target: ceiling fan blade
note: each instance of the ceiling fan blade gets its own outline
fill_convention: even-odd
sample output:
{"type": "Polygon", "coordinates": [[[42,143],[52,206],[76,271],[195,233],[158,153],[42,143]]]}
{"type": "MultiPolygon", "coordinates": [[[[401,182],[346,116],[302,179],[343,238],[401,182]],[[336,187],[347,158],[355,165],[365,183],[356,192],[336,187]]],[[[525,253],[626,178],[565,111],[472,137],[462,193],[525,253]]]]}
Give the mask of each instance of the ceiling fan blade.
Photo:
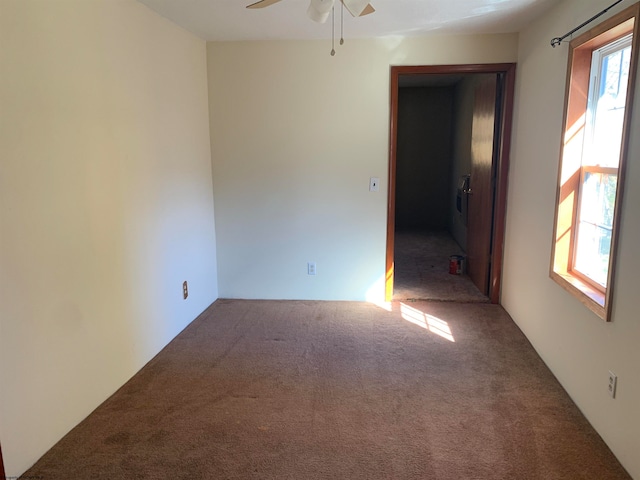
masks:
{"type": "Polygon", "coordinates": [[[311,0],[307,12],[308,17],[314,21],[320,23],[325,23],[328,18],[332,8],[334,4],[334,0],[311,0]]]}
{"type": "Polygon", "coordinates": [[[373,7],[369,4],[369,0],[341,0],[343,4],[351,14],[352,16],[356,17],[364,15],[368,13],[373,13],[373,7]],[[364,12],[370,8],[372,10],[365,13],[364,12]]]}
{"type": "Polygon", "coordinates": [[[272,5],[281,1],[282,0],[261,0],[257,2],[252,4],[251,4],[246,7],[248,9],[253,9],[264,8],[272,5]]]}

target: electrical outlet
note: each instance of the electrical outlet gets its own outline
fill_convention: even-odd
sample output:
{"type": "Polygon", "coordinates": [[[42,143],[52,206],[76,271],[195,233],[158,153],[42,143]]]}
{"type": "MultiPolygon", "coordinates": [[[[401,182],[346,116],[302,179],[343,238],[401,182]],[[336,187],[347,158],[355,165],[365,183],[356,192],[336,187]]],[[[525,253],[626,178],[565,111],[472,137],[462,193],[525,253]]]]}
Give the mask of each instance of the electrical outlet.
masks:
{"type": "Polygon", "coordinates": [[[608,389],[609,395],[613,398],[615,398],[616,393],[617,381],[617,377],[613,372],[609,371],[608,374],[609,374],[608,379],[608,389]]]}
{"type": "Polygon", "coordinates": [[[186,300],[188,296],[188,286],[187,281],[184,281],[183,284],[183,299],[185,299],[186,300]]]}
{"type": "Polygon", "coordinates": [[[316,263],[314,262],[308,262],[308,275],[316,275],[316,263]]]}

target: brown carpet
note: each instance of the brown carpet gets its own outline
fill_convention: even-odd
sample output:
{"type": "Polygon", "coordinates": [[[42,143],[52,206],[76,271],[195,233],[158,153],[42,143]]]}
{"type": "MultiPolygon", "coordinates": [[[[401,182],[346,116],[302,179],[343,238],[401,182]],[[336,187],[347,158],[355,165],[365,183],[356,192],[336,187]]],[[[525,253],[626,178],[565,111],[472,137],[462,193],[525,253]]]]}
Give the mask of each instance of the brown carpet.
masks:
{"type": "Polygon", "coordinates": [[[394,300],[402,301],[413,300],[429,300],[467,302],[488,302],[489,298],[482,294],[467,275],[453,275],[449,273],[449,256],[454,255],[462,255],[463,251],[448,232],[432,232],[398,231],[395,234],[394,259],[394,300]]]}
{"type": "Polygon", "coordinates": [[[47,479],[533,479],[630,479],[596,432],[589,425],[501,306],[479,303],[417,302],[405,305],[395,302],[391,312],[367,303],[218,300],[142,370],[47,453],[24,477],[47,479]]]}

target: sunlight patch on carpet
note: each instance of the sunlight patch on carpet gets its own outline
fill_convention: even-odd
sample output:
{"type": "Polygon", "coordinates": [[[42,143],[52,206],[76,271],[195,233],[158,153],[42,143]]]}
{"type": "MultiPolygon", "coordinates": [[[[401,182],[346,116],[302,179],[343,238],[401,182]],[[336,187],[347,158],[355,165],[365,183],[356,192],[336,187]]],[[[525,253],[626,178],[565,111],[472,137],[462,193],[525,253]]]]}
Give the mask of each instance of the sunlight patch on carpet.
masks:
{"type": "Polygon", "coordinates": [[[402,318],[431,332],[451,342],[455,342],[455,341],[450,328],[447,322],[436,317],[428,314],[408,305],[401,303],[400,308],[402,318]]]}

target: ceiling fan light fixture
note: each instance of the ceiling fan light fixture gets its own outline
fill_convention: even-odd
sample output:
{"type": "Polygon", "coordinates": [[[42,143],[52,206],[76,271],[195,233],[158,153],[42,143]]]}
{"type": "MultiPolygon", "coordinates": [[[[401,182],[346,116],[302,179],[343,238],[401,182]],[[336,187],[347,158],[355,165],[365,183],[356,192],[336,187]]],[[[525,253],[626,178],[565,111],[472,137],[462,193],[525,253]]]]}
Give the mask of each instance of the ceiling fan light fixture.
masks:
{"type": "Polygon", "coordinates": [[[351,14],[352,16],[357,17],[361,16],[369,4],[369,0],[341,0],[343,4],[351,14]]]}
{"type": "Polygon", "coordinates": [[[332,8],[334,4],[334,0],[311,0],[307,12],[308,17],[312,20],[318,23],[325,23],[329,16],[332,8]]]}

